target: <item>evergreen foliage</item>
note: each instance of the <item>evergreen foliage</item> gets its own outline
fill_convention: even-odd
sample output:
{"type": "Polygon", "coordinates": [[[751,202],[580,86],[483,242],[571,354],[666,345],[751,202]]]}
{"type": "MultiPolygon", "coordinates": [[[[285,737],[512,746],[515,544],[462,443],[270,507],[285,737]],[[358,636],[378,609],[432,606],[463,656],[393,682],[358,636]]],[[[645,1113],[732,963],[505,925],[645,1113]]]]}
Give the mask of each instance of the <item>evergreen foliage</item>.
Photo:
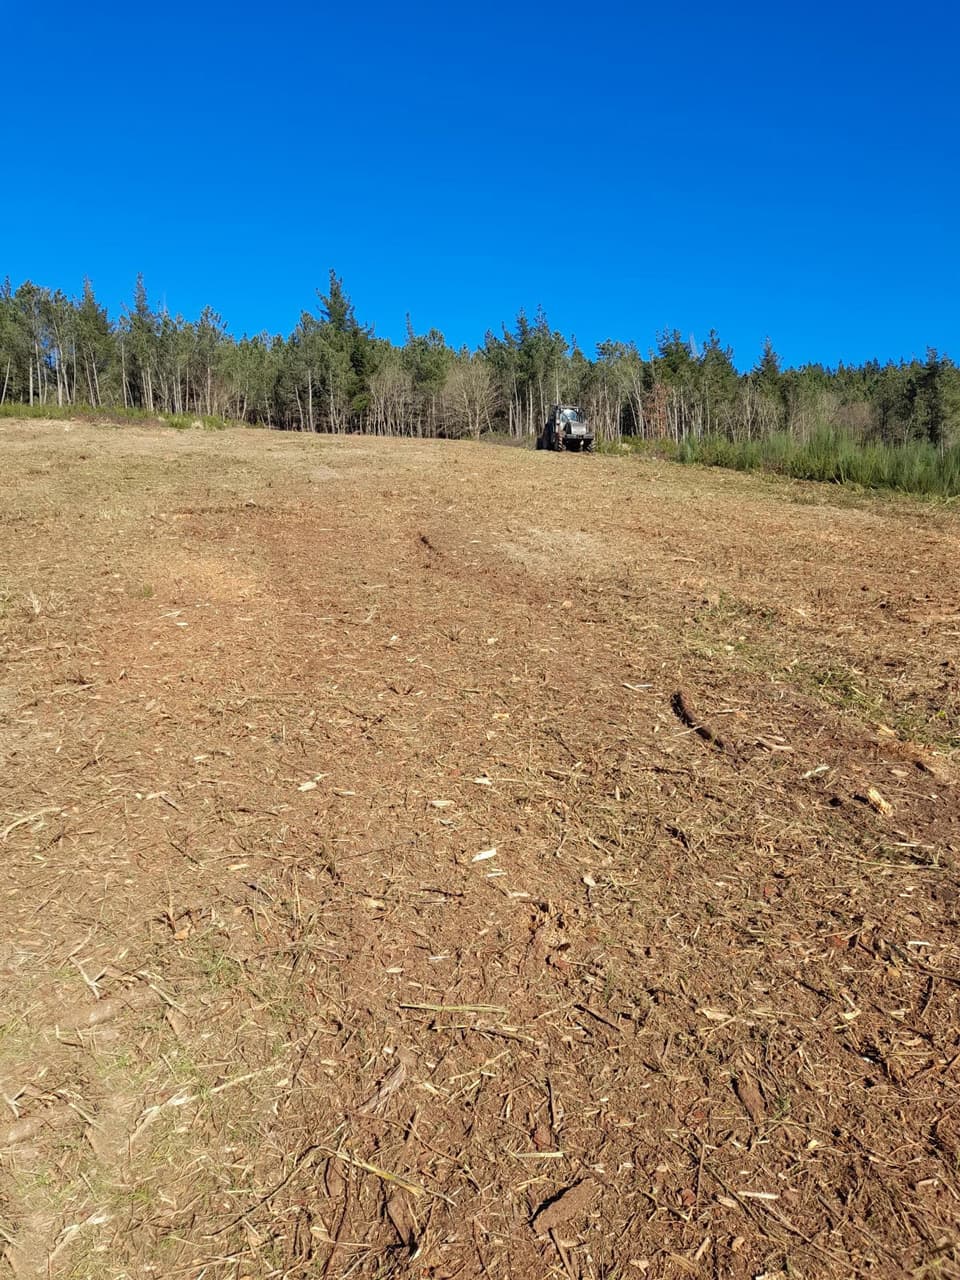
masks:
{"type": "Polygon", "coordinates": [[[25,280],[15,289],[8,278],[0,287],[0,413],[20,404],[38,409],[141,413],[180,421],[228,419],[294,430],[479,437],[487,431],[528,439],[538,431],[555,400],[583,405],[603,443],[629,437],[684,459],[778,470],[794,475],[941,493],[960,492],[960,371],[950,358],[931,347],[922,358],[881,364],[785,367],[768,337],[752,370],[742,375],[715,331],[700,347],[676,330],[663,330],[646,356],[633,342],[602,341],[591,358],[550,325],[541,308],[531,320],[522,308],[511,326],[487,333],[478,351],[452,349],[436,328],[418,334],[408,316],[406,340],[398,348],[359,321],[342,279],[331,270],[325,293],[318,290],[315,310],[303,312],[291,335],[230,336],[223,318],[208,306],[192,321],[152,306],[142,277],[137,278],[131,303],[111,320],[87,279],[76,299],[25,280]]]}

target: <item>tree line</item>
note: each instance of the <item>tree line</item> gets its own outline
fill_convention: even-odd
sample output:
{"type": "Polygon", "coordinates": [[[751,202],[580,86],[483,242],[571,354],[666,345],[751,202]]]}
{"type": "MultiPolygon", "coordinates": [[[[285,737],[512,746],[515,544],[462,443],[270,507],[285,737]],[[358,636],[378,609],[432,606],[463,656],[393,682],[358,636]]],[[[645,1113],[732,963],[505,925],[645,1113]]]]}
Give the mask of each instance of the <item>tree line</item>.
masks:
{"type": "Polygon", "coordinates": [[[716,437],[753,442],[785,433],[803,442],[825,428],[843,431],[864,443],[905,444],[922,441],[944,450],[960,439],[960,371],[950,358],[930,348],[923,359],[785,368],[768,339],[753,369],[738,372],[732,351],[713,331],[702,346],[669,329],[643,354],[635,342],[601,341],[592,358],[550,325],[541,308],[531,320],[522,309],[511,326],[488,332],[478,349],[452,348],[436,328],[419,335],[408,319],[405,343],[393,344],[359,321],[341,279],[331,270],[326,292],[318,291],[315,309],[303,311],[291,335],[230,336],[221,316],[207,306],[194,321],[151,306],[142,277],[118,319],[111,319],[87,279],[78,298],[25,281],[15,290],[8,278],[0,289],[0,403],[139,409],[149,414],[206,415],[290,430],[478,438],[493,431],[523,440],[537,433],[554,401],[583,405],[602,441],[626,437],[682,443],[716,437]]]}

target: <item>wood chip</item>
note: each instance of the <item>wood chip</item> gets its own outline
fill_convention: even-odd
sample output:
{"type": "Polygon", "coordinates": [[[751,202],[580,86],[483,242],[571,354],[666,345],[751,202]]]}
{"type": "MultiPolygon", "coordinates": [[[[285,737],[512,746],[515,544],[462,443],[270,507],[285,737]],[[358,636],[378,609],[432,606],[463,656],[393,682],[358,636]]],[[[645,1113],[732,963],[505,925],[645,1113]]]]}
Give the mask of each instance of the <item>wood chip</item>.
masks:
{"type": "Polygon", "coordinates": [[[866,797],[871,807],[877,812],[883,816],[889,816],[893,811],[893,807],[891,803],[886,800],[876,788],[870,786],[866,793],[866,797]]]}
{"type": "Polygon", "coordinates": [[[402,1086],[406,1078],[408,1064],[406,1058],[401,1058],[395,1068],[384,1077],[376,1091],[356,1108],[359,1114],[381,1114],[388,1100],[393,1093],[402,1086]]]}
{"type": "Polygon", "coordinates": [[[7,1148],[35,1137],[45,1129],[59,1126],[74,1117],[74,1112],[66,1105],[53,1105],[22,1119],[0,1130],[0,1148],[7,1148]]]}
{"type": "Polygon", "coordinates": [[[754,1124],[760,1125],[766,1117],[764,1100],[756,1084],[750,1076],[741,1072],[732,1082],[735,1093],[754,1124]]]}
{"type": "Polygon", "coordinates": [[[599,1196],[600,1187],[593,1179],[584,1179],[561,1192],[560,1194],[543,1204],[533,1218],[533,1227],[540,1234],[545,1235],[558,1226],[575,1218],[583,1215],[591,1209],[599,1196]]]}
{"type": "Polygon", "coordinates": [[[66,1010],[57,1017],[57,1027],[62,1031],[79,1030],[98,1026],[128,1011],[138,1011],[159,1000],[161,996],[155,989],[144,983],[136,985],[121,995],[107,997],[94,1004],[66,1010]]]}

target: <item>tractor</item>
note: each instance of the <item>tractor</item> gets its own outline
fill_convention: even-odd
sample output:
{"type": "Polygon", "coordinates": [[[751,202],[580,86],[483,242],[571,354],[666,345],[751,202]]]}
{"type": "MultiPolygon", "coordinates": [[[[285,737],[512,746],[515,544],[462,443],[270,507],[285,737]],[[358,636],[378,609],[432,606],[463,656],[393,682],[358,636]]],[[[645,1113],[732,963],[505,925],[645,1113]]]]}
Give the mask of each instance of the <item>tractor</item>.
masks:
{"type": "Polygon", "coordinates": [[[557,404],[552,407],[547,421],[537,439],[536,448],[556,451],[571,450],[582,452],[592,452],[594,444],[594,434],[581,409],[575,406],[557,404]]]}

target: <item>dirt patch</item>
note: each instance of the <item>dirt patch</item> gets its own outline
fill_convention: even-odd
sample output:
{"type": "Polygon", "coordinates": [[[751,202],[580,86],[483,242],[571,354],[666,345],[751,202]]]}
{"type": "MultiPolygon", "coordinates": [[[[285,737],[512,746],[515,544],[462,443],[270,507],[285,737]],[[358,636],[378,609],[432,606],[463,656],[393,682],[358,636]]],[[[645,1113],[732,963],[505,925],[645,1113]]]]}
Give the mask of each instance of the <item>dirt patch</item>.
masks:
{"type": "Polygon", "coordinates": [[[458,1276],[957,1276],[960,830],[954,516],[898,502],[853,509],[785,502],[797,486],[666,466],[439,443],[3,423],[9,463],[0,486],[0,700],[3,1016],[0,1020],[0,1238],[15,1276],[458,1276]]]}

